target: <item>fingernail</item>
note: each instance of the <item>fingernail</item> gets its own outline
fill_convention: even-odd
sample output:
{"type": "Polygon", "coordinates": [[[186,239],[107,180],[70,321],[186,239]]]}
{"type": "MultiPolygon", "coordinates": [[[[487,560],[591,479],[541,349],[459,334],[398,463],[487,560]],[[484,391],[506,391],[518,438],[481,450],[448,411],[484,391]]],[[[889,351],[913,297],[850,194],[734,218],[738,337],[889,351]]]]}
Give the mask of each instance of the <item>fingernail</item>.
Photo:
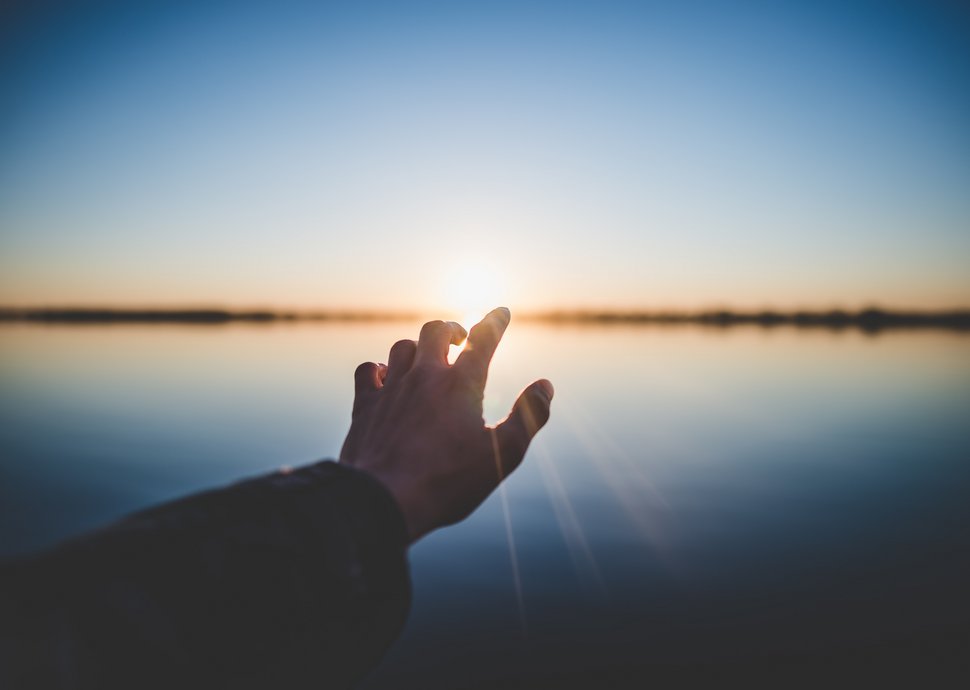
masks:
{"type": "Polygon", "coordinates": [[[545,395],[551,401],[554,396],[555,392],[554,388],[551,382],[547,380],[543,379],[538,382],[538,385],[545,395]]]}
{"type": "Polygon", "coordinates": [[[499,307],[494,310],[503,314],[506,321],[510,321],[511,316],[510,311],[507,307],[499,307]]]}

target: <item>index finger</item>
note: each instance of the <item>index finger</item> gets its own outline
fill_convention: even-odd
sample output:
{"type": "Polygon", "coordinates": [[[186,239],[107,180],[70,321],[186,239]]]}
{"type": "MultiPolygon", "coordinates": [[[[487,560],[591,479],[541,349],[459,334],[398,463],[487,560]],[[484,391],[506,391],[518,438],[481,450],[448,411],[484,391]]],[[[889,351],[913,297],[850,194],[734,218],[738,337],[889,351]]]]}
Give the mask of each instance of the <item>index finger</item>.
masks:
{"type": "Polygon", "coordinates": [[[466,346],[455,362],[454,367],[464,372],[484,387],[489,366],[496,349],[510,321],[510,311],[504,307],[500,307],[493,310],[471,329],[468,336],[466,346]]]}

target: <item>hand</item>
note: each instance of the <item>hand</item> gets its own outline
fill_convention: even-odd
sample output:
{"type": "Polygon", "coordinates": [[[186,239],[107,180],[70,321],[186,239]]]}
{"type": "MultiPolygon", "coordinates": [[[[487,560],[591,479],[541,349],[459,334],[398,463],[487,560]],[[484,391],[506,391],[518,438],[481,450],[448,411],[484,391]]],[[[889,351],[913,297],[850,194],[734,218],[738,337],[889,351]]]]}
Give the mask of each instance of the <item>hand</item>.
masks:
{"type": "Polygon", "coordinates": [[[351,426],[339,460],[372,474],[390,490],[403,512],[412,542],[434,529],[463,520],[520,464],[532,438],[548,419],[553,391],[552,383],[542,378],[523,389],[507,418],[494,427],[486,427],[483,420],[483,395],[489,364],[510,319],[509,309],[499,308],[489,313],[468,335],[468,344],[452,366],[447,361],[450,344],[460,345],[467,333],[455,322],[431,321],[422,327],[418,341],[400,340],[391,347],[387,364],[362,363],[355,372],[356,389],[351,426]]]}

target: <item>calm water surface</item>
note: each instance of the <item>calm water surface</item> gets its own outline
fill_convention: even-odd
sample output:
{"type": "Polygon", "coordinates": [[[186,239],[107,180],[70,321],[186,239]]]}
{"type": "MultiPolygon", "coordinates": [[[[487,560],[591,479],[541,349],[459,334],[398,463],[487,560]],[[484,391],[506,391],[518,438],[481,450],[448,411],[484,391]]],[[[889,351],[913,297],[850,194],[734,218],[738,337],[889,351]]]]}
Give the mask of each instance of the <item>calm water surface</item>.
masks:
{"type": "MultiPolygon", "coordinates": [[[[523,384],[544,375],[557,385],[552,419],[506,486],[510,531],[497,493],[467,522],[431,535],[411,549],[415,602],[406,632],[367,684],[374,687],[449,687],[504,679],[613,673],[630,679],[658,668],[790,655],[816,657],[967,639],[970,616],[970,431],[970,335],[912,332],[866,335],[858,332],[638,327],[544,327],[514,323],[494,362],[486,398],[486,418],[500,420],[523,384]]],[[[153,503],[285,465],[294,466],[337,453],[349,423],[353,368],[362,360],[383,360],[392,341],[416,334],[418,325],[180,326],[0,326],[0,553],[26,553],[153,503]]]]}

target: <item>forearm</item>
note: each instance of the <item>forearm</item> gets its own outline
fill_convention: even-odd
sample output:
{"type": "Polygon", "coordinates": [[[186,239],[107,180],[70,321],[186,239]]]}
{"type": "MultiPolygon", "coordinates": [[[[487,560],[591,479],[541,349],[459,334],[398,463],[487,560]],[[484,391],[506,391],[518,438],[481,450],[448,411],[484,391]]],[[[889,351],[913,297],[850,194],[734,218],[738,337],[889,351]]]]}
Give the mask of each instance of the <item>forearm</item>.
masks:
{"type": "Polygon", "coordinates": [[[284,680],[317,683],[325,676],[331,688],[349,684],[371,667],[402,628],[410,599],[406,557],[407,531],[394,500],[377,481],[358,471],[331,463],[320,463],[289,473],[279,473],[194,496],[137,514],[109,528],[81,538],[29,562],[14,564],[4,572],[4,666],[32,685],[75,687],[128,685],[164,677],[185,685],[211,676],[221,687],[234,683],[258,685],[284,680]]]}

